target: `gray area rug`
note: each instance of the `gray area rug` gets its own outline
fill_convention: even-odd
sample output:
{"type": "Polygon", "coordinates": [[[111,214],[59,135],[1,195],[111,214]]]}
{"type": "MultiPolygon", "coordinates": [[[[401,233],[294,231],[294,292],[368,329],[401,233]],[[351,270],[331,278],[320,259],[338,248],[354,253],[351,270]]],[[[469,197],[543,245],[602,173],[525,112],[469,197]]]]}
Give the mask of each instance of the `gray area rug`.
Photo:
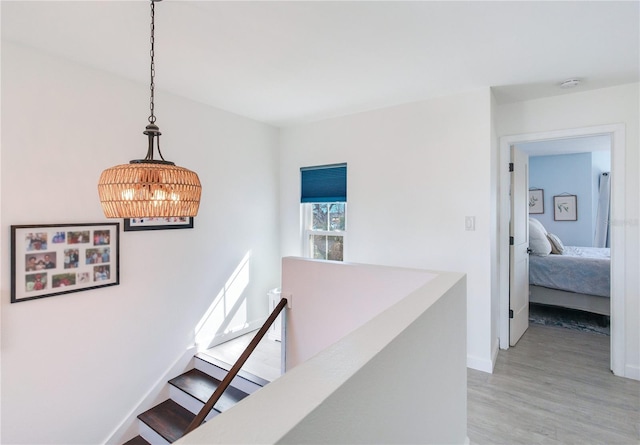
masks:
{"type": "Polygon", "coordinates": [[[577,310],[537,304],[531,303],[529,309],[529,319],[530,323],[543,325],[560,327],[568,329],[594,333],[605,335],[610,335],[610,317],[605,315],[595,314],[577,310]]]}

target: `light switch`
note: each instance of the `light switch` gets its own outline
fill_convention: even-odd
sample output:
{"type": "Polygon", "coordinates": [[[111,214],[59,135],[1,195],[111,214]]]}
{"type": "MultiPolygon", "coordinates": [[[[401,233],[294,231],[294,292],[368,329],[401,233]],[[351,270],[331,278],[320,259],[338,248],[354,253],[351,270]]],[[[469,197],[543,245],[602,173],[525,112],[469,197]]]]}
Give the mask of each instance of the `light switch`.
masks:
{"type": "Polygon", "coordinates": [[[466,216],[465,219],[465,230],[468,231],[475,231],[475,216],[466,216]]]}

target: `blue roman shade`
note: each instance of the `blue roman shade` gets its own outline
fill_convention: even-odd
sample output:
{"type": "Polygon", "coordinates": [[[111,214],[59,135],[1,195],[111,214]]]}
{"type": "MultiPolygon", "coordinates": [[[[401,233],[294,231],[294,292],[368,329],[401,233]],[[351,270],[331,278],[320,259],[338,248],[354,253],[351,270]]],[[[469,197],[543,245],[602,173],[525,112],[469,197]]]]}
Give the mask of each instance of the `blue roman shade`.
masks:
{"type": "Polygon", "coordinates": [[[347,163],[342,164],[336,164],[301,168],[301,203],[336,202],[347,202],[347,163]]]}

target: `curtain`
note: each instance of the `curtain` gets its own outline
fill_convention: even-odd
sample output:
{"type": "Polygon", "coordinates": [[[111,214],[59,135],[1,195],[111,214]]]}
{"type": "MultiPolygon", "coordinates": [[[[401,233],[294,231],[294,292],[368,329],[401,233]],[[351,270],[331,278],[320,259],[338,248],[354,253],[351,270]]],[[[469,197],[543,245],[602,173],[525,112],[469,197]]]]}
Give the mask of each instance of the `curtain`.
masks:
{"type": "Polygon", "coordinates": [[[606,172],[600,175],[599,194],[596,218],[596,222],[594,242],[594,247],[610,247],[610,232],[609,228],[610,224],[610,180],[611,176],[610,173],[606,172]]]}

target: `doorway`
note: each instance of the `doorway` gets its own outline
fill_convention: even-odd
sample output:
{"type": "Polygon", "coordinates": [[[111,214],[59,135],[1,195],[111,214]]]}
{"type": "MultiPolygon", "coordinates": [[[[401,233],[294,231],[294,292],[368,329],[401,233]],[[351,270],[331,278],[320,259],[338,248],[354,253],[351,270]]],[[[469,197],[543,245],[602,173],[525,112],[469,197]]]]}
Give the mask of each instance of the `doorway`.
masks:
{"type": "MultiPolygon", "coordinates": [[[[612,174],[611,193],[611,221],[624,220],[624,180],[625,130],[622,124],[592,127],[500,137],[500,194],[499,231],[499,280],[500,298],[499,319],[500,349],[509,349],[509,224],[511,203],[509,193],[511,178],[508,167],[510,156],[510,147],[517,144],[588,136],[611,135],[611,170],[612,174]]],[[[613,223],[611,227],[611,335],[610,340],[611,360],[610,366],[615,375],[624,375],[624,295],[622,291],[624,283],[624,231],[613,223]]]]}

